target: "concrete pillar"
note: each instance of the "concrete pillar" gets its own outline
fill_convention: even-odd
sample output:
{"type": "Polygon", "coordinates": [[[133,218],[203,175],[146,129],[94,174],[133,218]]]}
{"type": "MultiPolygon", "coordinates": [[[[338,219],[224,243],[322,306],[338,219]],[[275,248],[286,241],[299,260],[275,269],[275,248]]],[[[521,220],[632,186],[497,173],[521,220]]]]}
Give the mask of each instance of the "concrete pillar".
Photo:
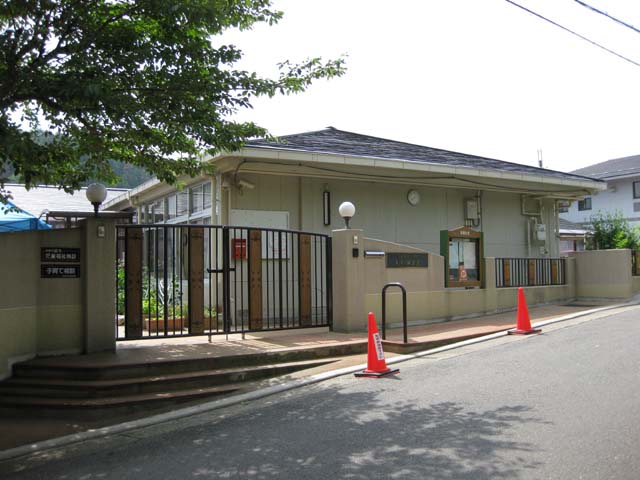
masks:
{"type": "Polygon", "coordinates": [[[495,257],[484,257],[484,279],[485,301],[485,311],[488,312],[496,311],[498,307],[498,297],[496,285],[496,276],[495,257]]]}
{"type": "Polygon", "coordinates": [[[365,306],[365,294],[364,243],[363,230],[350,229],[332,231],[332,244],[333,292],[333,330],[339,332],[347,332],[366,331],[367,325],[367,314],[365,306]]]}
{"type": "Polygon", "coordinates": [[[84,353],[90,353],[106,351],[115,351],[116,281],[116,238],[115,219],[101,218],[87,218],[84,225],[84,246],[82,254],[83,301],[84,305],[84,353]]]}

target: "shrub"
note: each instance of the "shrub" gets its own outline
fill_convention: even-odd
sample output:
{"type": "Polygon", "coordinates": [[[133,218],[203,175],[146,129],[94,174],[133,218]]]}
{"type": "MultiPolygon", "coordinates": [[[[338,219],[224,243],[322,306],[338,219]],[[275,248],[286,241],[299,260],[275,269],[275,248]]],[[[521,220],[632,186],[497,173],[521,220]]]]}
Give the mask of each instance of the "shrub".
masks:
{"type": "Polygon", "coordinates": [[[590,218],[592,233],[591,241],[588,248],[593,250],[616,249],[621,249],[626,248],[633,249],[637,249],[640,244],[640,236],[637,228],[631,228],[627,220],[623,218],[621,212],[617,211],[614,213],[605,213],[599,212],[590,218]]]}

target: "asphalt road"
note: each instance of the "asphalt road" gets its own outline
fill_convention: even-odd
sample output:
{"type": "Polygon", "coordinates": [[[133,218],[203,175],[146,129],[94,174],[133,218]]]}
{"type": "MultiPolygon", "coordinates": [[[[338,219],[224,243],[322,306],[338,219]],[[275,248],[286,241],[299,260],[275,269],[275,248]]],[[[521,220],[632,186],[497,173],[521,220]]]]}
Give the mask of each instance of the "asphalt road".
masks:
{"type": "Polygon", "coordinates": [[[51,452],[37,457],[0,464],[0,476],[6,479],[85,479],[383,479],[639,479],[640,471],[640,306],[620,314],[545,328],[544,334],[527,337],[510,337],[400,364],[400,375],[383,380],[342,377],[288,393],[210,413],[51,452]]]}

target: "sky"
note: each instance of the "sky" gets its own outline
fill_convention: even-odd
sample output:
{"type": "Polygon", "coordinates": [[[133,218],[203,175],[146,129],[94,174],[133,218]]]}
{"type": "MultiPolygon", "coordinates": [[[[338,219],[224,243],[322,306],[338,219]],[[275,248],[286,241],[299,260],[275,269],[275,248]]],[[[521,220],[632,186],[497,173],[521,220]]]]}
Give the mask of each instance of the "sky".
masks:
{"type": "MultiPolygon", "coordinates": [[[[284,12],[284,17],[276,26],[258,25],[250,31],[226,33],[216,41],[234,44],[243,50],[245,56],[238,66],[264,75],[277,76],[276,64],[282,60],[301,61],[309,57],[335,58],[346,54],[347,73],[343,77],[315,82],[304,94],[255,100],[252,109],[239,112],[237,119],[254,121],[277,136],[323,129],[327,126],[358,133],[535,166],[541,149],[544,168],[570,171],[609,159],[640,154],[640,67],[606,52],[502,0],[274,0],[273,7],[284,12]]],[[[573,0],[513,0],[518,3],[640,64],[640,34],[588,9],[573,0]]],[[[640,2],[625,0],[583,0],[593,6],[640,29],[640,2]]]]}

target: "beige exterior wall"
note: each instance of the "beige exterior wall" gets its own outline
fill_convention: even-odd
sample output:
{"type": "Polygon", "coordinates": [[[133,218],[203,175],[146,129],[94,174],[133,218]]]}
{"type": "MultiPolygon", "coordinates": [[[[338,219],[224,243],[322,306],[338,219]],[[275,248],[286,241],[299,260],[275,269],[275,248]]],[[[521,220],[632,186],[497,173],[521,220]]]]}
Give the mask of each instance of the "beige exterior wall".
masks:
{"type": "Polygon", "coordinates": [[[428,253],[428,268],[386,268],[385,257],[365,257],[363,263],[365,271],[365,290],[367,294],[379,294],[385,285],[392,282],[402,282],[408,291],[426,291],[441,290],[444,286],[444,257],[436,255],[414,247],[373,239],[365,238],[363,242],[363,255],[368,251],[379,251],[401,253],[428,253]]]}
{"type": "Polygon", "coordinates": [[[0,257],[3,267],[3,274],[0,278],[0,378],[9,376],[11,364],[39,355],[50,355],[109,350],[115,349],[115,234],[112,220],[103,220],[88,219],[89,227],[82,229],[31,231],[0,234],[0,257]],[[41,251],[42,247],[58,247],[77,248],[81,249],[80,278],[41,278],[41,251]],[[105,225],[105,237],[97,238],[97,225],[105,225]],[[108,244],[107,248],[98,248],[102,245],[108,244]],[[88,299],[92,306],[87,308],[88,299]]]}
{"type": "MultiPolygon", "coordinates": [[[[408,292],[407,297],[407,320],[416,324],[459,319],[513,310],[517,307],[517,288],[503,288],[491,290],[485,289],[461,290],[455,290],[449,289],[431,292],[408,292]]],[[[524,289],[528,305],[538,305],[572,300],[571,287],[567,286],[547,286],[543,287],[528,287],[524,289]]],[[[387,322],[398,324],[402,322],[402,301],[401,294],[396,290],[389,290],[387,294],[387,322]]],[[[381,294],[367,294],[365,300],[365,310],[373,312],[379,317],[382,313],[381,308],[381,294]]],[[[363,319],[360,326],[362,330],[366,327],[366,323],[363,319]]]]}
{"type": "MultiPolygon", "coordinates": [[[[444,288],[444,260],[441,256],[415,248],[375,239],[363,238],[363,230],[352,229],[333,231],[334,317],[334,328],[338,331],[362,331],[366,329],[366,314],[369,310],[380,317],[382,313],[382,288],[389,282],[401,282],[407,290],[407,321],[413,323],[425,323],[451,320],[516,309],[517,303],[517,288],[495,288],[495,258],[485,257],[485,288],[444,288]],[[366,256],[368,250],[383,252],[422,252],[429,254],[428,268],[386,268],[385,258],[366,256]],[[358,248],[358,257],[353,256],[353,248],[358,248]]],[[[529,305],[544,304],[574,299],[576,294],[574,269],[575,260],[567,259],[567,285],[524,288],[529,305]]],[[[402,321],[402,294],[399,288],[389,288],[387,292],[387,323],[396,325],[402,321]]]]}
{"type": "MultiPolygon", "coordinates": [[[[456,228],[464,225],[464,200],[476,197],[477,191],[434,187],[417,187],[369,182],[333,180],[288,176],[242,173],[242,178],[256,185],[253,189],[231,187],[228,191],[231,203],[226,207],[233,209],[286,211],[290,214],[290,229],[309,231],[330,234],[332,230],[342,228],[343,221],[338,214],[338,206],[345,201],[351,201],[356,207],[356,214],[351,221],[352,228],[363,228],[370,237],[418,248],[436,253],[440,252],[439,231],[456,228]],[[331,192],[331,225],[325,226],[323,222],[323,191],[331,192]],[[420,192],[421,200],[417,206],[411,206],[407,200],[407,192],[410,188],[420,192]]],[[[482,209],[481,222],[473,229],[484,232],[485,255],[507,257],[529,257],[558,256],[557,223],[553,200],[528,201],[526,212],[539,211],[538,222],[547,225],[547,243],[527,241],[527,222],[533,219],[533,215],[522,215],[521,194],[482,192],[480,202],[482,209]],[[546,248],[546,253],[541,252],[541,247],[546,248]]]]}
{"type": "Polygon", "coordinates": [[[35,356],[37,352],[47,353],[78,352],[82,351],[82,334],[81,279],[40,279],[40,247],[72,247],[79,248],[82,238],[82,230],[50,230],[44,231],[8,233],[0,235],[0,255],[2,259],[3,274],[0,278],[0,290],[2,298],[0,305],[0,328],[3,333],[0,337],[0,378],[7,376],[9,364],[15,361],[35,356]]]}
{"type": "Polygon", "coordinates": [[[631,250],[625,249],[617,250],[601,250],[574,252],[569,253],[575,259],[576,265],[575,272],[577,283],[577,296],[584,298],[630,298],[634,293],[631,268],[631,250]]]}
{"type": "Polygon", "coordinates": [[[243,174],[242,178],[254,184],[256,188],[230,188],[231,200],[230,209],[278,211],[289,211],[289,229],[298,230],[305,230],[300,225],[300,213],[301,209],[300,196],[300,187],[301,179],[297,177],[266,175],[253,175],[243,174]]]}

